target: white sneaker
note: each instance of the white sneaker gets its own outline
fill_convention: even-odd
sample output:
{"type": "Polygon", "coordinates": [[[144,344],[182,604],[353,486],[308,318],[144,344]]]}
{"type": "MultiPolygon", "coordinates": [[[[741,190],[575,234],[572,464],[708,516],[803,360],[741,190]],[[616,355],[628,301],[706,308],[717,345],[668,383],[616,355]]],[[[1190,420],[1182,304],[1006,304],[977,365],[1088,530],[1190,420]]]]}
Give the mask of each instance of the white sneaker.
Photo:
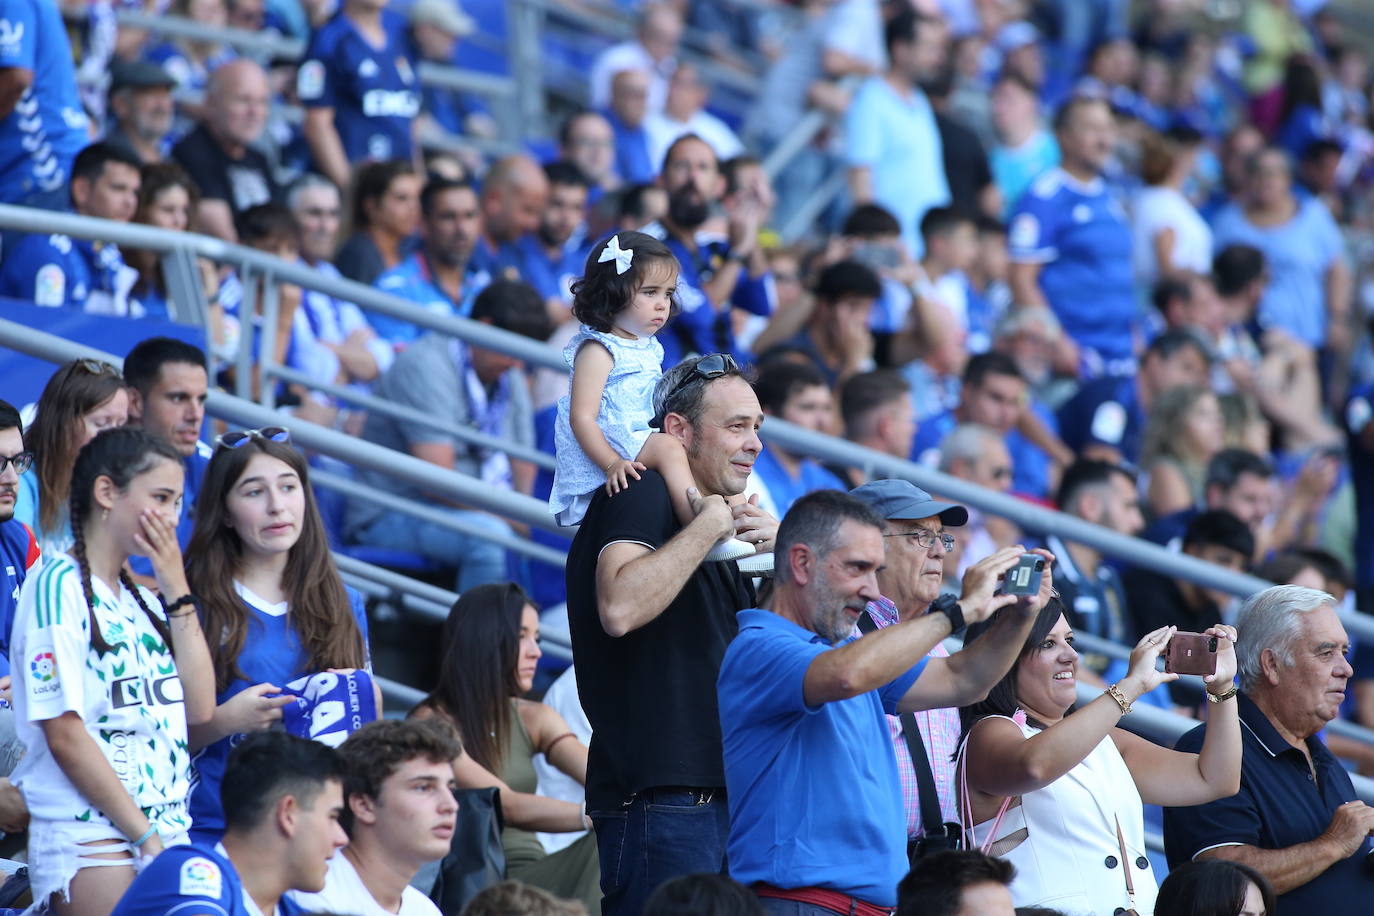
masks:
{"type": "Polygon", "coordinates": [[[714,545],[705,557],[704,561],[725,561],[734,560],[754,555],[756,550],[755,546],[736,538],[726,538],[714,545]]]}
{"type": "Polygon", "coordinates": [[[739,559],[737,565],[739,571],[745,575],[757,578],[773,578],[775,566],[775,558],[773,552],[768,552],[739,559]]]}

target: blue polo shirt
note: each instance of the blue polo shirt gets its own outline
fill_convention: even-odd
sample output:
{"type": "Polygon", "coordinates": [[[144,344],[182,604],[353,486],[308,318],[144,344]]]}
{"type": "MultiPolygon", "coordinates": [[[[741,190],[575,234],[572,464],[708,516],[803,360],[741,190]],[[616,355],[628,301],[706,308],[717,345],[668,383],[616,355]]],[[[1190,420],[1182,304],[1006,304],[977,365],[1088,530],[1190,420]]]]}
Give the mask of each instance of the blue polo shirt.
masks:
{"type": "Polygon", "coordinates": [[[412,159],[411,123],[421,110],[421,88],[415,73],[417,58],[404,17],[387,9],[381,13],[385,38],[382,47],[374,47],[342,11],[313,34],[297,77],[297,95],[307,108],[331,108],[334,113],[334,124],[348,160],[355,163],[366,160],[412,159]]]}
{"type": "MultiPolygon", "coordinates": [[[[1231,844],[1249,845],[1264,849],[1282,849],[1315,839],[1326,830],[1337,806],[1358,799],[1346,769],[1315,735],[1306,741],[1317,779],[1313,780],[1303,753],[1283,740],[1261,710],[1243,693],[1238,696],[1243,746],[1241,785],[1238,794],[1199,806],[1164,809],[1164,839],[1170,868],[1187,861],[1203,850],[1231,844]]],[[[1354,855],[1336,863],[1316,878],[1278,898],[1278,914],[1321,914],[1325,916],[1352,916],[1368,914],[1374,889],[1374,873],[1365,868],[1365,857],[1372,849],[1368,837],[1354,855]]],[[[1205,725],[1199,725],[1179,739],[1176,749],[1196,754],[1202,746],[1205,725]]]]}
{"type": "Polygon", "coordinates": [[[529,234],[519,238],[512,245],[516,268],[522,281],[535,288],[544,300],[557,299],[571,304],[571,283],[583,274],[588,251],[581,234],[576,234],[555,258],[550,258],[545,248],[536,236],[529,234]]]}
{"type": "Polygon", "coordinates": [[[717,684],[731,827],[727,853],[732,877],[746,886],[761,881],[782,888],[822,887],[881,906],[896,906],[896,886],[908,870],[904,801],[886,719],[923,670],[925,657],[889,685],[860,696],[815,707],[806,705],[803,690],[805,673],[815,658],[833,648],[818,635],[765,610],[749,609],[738,612],[739,633],[725,652],[717,684]]]}
{"type": "MultiPolygon", "coordinates": [[[[1051,462],[1049,456],[1017,430],[1013,429],[1004,436],[1013,470],[1012,490],[1020,494],[1042,499],[1049,497],[1049,474],[1051,462]]],[[[946,410],[934,416],[920,421],[911,448],[909,460],[937,468],[941,457],[939,448],[944,438],[960,424],[953,410],[946,410]]],[[[1042,405],[1033,402],[1031,408],[1052,432],[1058,433],[1058,419],[1042,405]]]]}
{"type": "Polygon", "coordinates": [[[628,127],[611,109],[606,109],[601,112],[612,126],[615,149],[616,172],[626,184],[652,183],[658,174],[660,163],[653,162],[649,155],[647,133],[642,126],[635,128],[628,127]]]}
{"type": "Polygon", "coordinates": [[[1089,445],[1103,445],[1117,450],[1127,461],[1138,463],[1147,415],[1140,402],[1135,377],[1107,377],[1089,381],[1059,409],[1058,416],[1061,438],[1074,452],[1079,453],[1089,445]]]}
{"type": "Polygon", "coordinates": [[[1038,280],[1044,296],[1070,336],[1084,351],[1084,368],[1089,378],[1105,374],[1127,374],[1121,371],[1107,372],[1111,364],[1133,359],[1134,334],[1139,320],[1132,259],[1132,234],[1125,212],[1101,178],[1085,184],[1057,167],[1036,178],[1016,206],[1007,235],[1012,262],[1042,264],[1038,280]]]}
{"type": "Polygon", "coordinates": [[[797,477],[792,477],[777,459],[775,447],[768,447],[761,451],[755,461],[752,472],[757,476],[771,498],[779,517],[785,515],[793,503],[810,492],[821,489],[847,490],[848,486],[832,473],[810,458],[802,458],[797,477]]]}
{"type": "MultiPolygon", "coordinates": [[[[460,301],[454,301],[434,280],[424,249],[420,248],[404,260],[381,274],[373,284],[379,289],[415,303],[437,314],[465,317],[470,313],[475,296],[490,283],[490,275],[473,261],[469,261],[465,274],[460,301]]],[[[369,321],[379,337],[394,345],[401,346],[412,342],[426,331],[411,322],[374,312],[369,315],[369,321]]]]}

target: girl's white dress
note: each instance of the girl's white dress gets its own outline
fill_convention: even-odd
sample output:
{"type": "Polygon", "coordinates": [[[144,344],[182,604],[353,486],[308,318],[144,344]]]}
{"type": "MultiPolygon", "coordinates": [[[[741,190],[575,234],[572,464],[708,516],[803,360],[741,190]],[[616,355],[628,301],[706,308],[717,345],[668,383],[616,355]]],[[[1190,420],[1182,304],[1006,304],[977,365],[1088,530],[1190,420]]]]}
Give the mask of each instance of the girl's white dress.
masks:
{"type": "MultiPolygon", "coordinates": [[[[597,422],[611,447],[625,459],[636,458],[653,429],[648,425],[653,415],[653,391],[662,371],[663,347],[654,336],[628,340],[584,325],[564,349],[564,357],[571,368],[580,348],[590,341],[605,347],[612,355],[613,365],[602,393],[597,422]]],[[[557,467],[550,496],[550,509],[559,525],[575,525],[581,521],[596,490],[606,483],[606,474],[583,451],[571,429],[570,420],[571,376],[569,390],[559,401],[555,433],[557,467]]]]}

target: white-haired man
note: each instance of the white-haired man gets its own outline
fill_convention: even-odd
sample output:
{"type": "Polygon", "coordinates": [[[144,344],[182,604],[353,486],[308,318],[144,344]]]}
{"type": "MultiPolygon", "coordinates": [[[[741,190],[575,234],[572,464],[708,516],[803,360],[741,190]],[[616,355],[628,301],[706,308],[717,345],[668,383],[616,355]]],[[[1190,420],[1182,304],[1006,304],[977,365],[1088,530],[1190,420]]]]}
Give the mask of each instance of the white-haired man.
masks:
{"type": "MultiPolygon", "coordinates": [[[[1247,599],[1235,623],[1239,634],[1236,648],[1241,694],[1238,699],[1244,744],[1241,787],[1236,795],[1191,808],[1165,808],[1165,841],[1170,867],[1192,859],[1220,858],[1248,864],[1266,876],[1279,895],[1280,913],[1367,914],[1374,887],[1374,873],[1366,864],[1374,822],[1374,810],[1358,799],[1347,772],[1316,734],[1337,715],[1352,669],[1346,657],[1351,644],[1329,593],[1287,584],[1270,588],[1247,599]]],[[[1206,726],[1198,726],[1179,740],[1178,750],[1198,751],[1206,726]]]]}

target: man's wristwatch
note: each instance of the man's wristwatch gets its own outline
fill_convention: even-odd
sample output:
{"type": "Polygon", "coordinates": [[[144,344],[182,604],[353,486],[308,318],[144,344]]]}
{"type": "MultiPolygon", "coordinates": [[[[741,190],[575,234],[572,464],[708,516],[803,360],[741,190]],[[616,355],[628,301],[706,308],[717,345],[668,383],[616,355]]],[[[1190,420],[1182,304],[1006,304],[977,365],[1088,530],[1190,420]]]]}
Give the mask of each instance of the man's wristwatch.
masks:
{"type": "Polygon", "coordinates": [[[958,602],[958,598],[952,594],[944,593],[937,597],[930,607],[930,612],[944,614],[949,620],[952,633],[957,633],[966,626],[962,609],[958,602]]]}

